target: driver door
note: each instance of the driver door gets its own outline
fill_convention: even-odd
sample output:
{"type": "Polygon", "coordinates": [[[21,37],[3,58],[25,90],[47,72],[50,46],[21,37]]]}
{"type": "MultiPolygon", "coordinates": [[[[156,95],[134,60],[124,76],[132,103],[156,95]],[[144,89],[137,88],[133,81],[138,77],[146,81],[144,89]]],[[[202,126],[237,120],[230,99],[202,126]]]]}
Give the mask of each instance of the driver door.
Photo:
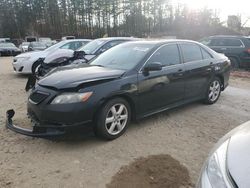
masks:
{"type": "Polygon", "coordinates": [[[160,110],[168,106],[184,99],[185,91],[184,71],[184,66],[181,61],[179,49],[177,44],[166,44],[157,49],[154,53],[146,63],[144,67],[151,63],[158,62],[162,64],[162,70],[156,71],[151,71],[146,73],[142,70],[138,75],[139,106],[140,112],[142,115],[150,113],[156,110],[160,110]]]}

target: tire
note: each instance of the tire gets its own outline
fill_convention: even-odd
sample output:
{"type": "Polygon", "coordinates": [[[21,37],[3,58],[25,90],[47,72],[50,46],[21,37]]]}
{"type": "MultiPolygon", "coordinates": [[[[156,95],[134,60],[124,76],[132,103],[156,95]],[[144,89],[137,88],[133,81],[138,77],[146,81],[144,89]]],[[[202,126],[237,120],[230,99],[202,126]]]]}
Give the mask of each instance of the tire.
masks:
{"type": "Polygon", "coordinates": [[[229,57],[229,58],[231,62],[231,66],[233,70],[239,69],[240,68],[240,64],[238,59],[234,57],[229,57]]]}
{"type": "Polygon", "coordinates": [[[130,121],[131,117],[131,111],[130,106],[127,101],[121,98],[114,98],[116,99],[112,99],[103,105],[101,109],[98,112],[96,119],[94,130],[97,137],[107,140],[112,140],[117,138],[121,136],[126,130],[130,121]]]}
{"type": "Polygon", "coordinates": [[[31,70],[33,75],[35,75],[35,74],[37,67],[41,64],[39,63],[41,62],[37,61],[33,63],[31,70]]]}
{"type": "Polygon", "coordinates": [[[212,104],[216,103],[220,96],[222,87],[221,80],[217,77],[216,77],[212,79],[209,84],[207,89],[205,101],[206,104],[212,104]]]}

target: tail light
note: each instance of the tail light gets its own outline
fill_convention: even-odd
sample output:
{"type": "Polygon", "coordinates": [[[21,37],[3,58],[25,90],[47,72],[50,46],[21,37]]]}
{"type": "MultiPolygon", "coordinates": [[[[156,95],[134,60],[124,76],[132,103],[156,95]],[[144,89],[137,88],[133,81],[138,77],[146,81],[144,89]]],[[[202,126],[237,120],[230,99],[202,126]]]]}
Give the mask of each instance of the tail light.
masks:
{"type": "Polygon", "coordinates": [[[250,48],[245,51],[250,54],[250,48]]]}

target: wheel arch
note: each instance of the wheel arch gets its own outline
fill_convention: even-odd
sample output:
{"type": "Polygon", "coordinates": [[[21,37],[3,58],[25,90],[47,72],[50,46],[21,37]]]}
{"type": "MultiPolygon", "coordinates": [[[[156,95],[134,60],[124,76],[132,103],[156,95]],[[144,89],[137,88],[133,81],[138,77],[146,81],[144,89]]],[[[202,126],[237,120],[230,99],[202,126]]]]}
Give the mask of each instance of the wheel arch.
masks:
{"type": "Polygon", "coordinates": [[[136,119],[136,107],[135,102],[129,95],[125,93],[120,93],[122,94],[117,94],[107,97],[100,102],[97,108],[97,109],[94,114],[94,119],[96,119],[96,118],[98,114],[98,113],[105,104],[109,101],[116,98],[121,98],[125,100],[129,104],[131,112],[131,119],[134,120],[136,119]]]}
{"type": "Polygon", "coordinates": [[[222,85],[222,88],[221,88],[223,92],[224,88],[224,76],[221,74],[216,74],[215,77],[219,78],[222,85]]]}

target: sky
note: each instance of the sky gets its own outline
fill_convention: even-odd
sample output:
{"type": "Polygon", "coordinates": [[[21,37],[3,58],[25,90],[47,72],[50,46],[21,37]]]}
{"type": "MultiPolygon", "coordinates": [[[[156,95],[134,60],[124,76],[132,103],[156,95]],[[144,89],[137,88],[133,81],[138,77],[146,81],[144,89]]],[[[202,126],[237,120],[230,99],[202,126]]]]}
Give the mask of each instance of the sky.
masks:
{"type": "MultiPolygon", "coordinates": [[[[185,4],[191,9],[197,9],[205,7],[215,9],[219,12],[219,15],[221,19],[221,21],[226,21],[228,15],[241,15],[242,21],[243,24],[248,18],[250,18],[250,0],[173,0],[171,1],[175,4],[182,3],[180,4],[185,4]]],[[[249,20],[246,26],[250,26],[250,19],[249,20]]]]}

